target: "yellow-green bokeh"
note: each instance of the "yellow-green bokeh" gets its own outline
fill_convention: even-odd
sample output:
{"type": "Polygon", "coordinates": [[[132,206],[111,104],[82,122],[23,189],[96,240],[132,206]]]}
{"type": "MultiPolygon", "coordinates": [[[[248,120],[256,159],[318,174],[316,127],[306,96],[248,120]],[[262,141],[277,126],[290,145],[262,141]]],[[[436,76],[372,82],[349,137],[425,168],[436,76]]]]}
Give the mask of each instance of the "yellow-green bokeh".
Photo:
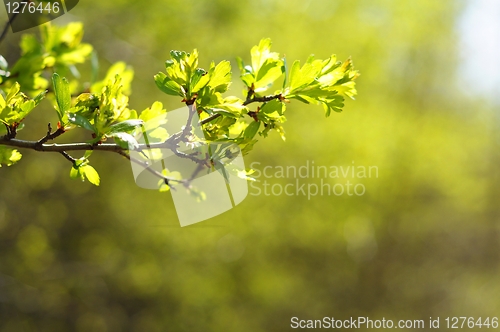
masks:
{"type": "MultiPolygon", "coordinates": [[[[456,79],[461,63],[456,25],[463,6],[462,2],[422,0],[407,2],[391,0],[367,1],[289,1],[267,0],[245,1],[81,1],[71,13],[56,20],[56,24],[77,20],[85,23],[85,41],[96,46],[103,72],[110,64],[123,59],[135,68],[131,106],[141,111],[158,99],[171,109],[180,107],[180,100],[160,93],[152,78],[161,69],[170,49],[199,50],[201,66],[207,67],[211,60],[231,59],[237,81],[236,55],[248,60],[250,48],[265,36],[273,39],[273,48],[291,60],[305,60],[311,52],[321,59],[335,53],[341,60],[351,56],[359,72],[357,101],[346,101],[345,111],[325,119],[322,107],[291,102],[287,110],[286,143],[275,133],[260,141],[244,161],[264,166],[302,166],[308,162],[326,166],[377,166],[378,177],[351,179],[367,187],[364,195],[319,196],[251,195],[233,210],[191,227],[179,228],[171,196],[141,189],[134,184],[129,164],[119,156],[94,153],[93,164],[103,178],[100,187],[69,179],[69,164],[62,157],[23,150],[24,157],[16,166],[0,168],[0,331],[289,331],[291,316],[306,319],[369,317],[373,319],[425,319],[452,316],[491,317],[500,314],[499,170],[498,121],[488,101],[464,94],[456,79]]],[[[47,105],[27,123],[26,138],[35,139],[43,136],[48,121],[55,121],[55,113],[47,105]]],[[[10,35],[0,49],[2,54],[15,54],[18,35],[10,35]]],[[[287,185],[295,178],[267,178],[270,184],[287,185]]],[[[231,91],[239,96],[242,85],[234,82],[231,91]]],[[[346,179],[324,179],[333,185],[346,179]]],[[[307,183],[319,183],[319,179],[302,179],[307,183]]]]}

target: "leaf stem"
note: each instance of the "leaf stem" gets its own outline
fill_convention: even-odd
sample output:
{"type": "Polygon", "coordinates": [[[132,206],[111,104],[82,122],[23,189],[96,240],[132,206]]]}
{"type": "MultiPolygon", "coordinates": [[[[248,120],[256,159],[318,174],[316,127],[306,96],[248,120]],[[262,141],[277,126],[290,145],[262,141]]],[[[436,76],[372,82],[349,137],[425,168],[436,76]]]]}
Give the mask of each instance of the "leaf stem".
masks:
{"type": "Polygon", "coordinates": [[[60,151],[60,155],[61,154],[69,161],[74,165],[75,165],[76,161],[76,159],[70,156],[67,152],[63,151],[60,151]]]}

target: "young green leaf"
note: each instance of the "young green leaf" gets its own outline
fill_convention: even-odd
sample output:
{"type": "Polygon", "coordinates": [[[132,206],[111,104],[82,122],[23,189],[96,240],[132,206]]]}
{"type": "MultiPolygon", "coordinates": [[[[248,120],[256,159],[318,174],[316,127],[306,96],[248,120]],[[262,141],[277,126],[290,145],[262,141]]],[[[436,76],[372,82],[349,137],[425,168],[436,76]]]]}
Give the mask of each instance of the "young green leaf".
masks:
{"type": "Polygon", "coordinates": [[[135,137],[130,134],[123,132],[118,132],[107,136],[115,138],[115,142],[125,149],[136,150],[139,146],[139,144],[135,138],[135,137]]]}
{"type": "Polygon", "coordinates": [[[45,98],[48,91],[46,90],[45,90],[40,93],[33,99],[35,103],[35,107],[36,106],[45,98]]]}
{"type": "Polygon", "coordinates": [[[95,169],[91,166],[87,164],[79,167],[80,168],[80,172],[84,174],[88,181],[96,186],[99,186],[100,182],[100,178],[99,175],[95,169]]]}
{"type": "Polygon", "coordinates": [[[229,61],[222,61],[210,71],[210,80],[208,84],[211,88],[218,92],[224,93],[228,88],[231,82],[231,66],[229,61]]]}
{"type": "Polygon", "coordinates": [[[284,73],[284,68],[282,60],[267,59],[261,67],[258,72],[255,81],[254,87],[256,92],[261,92],[266,90],[284,73]]]}
{"type": "Polygon", "coordinates": [[[6,98],[5,98],[7,103],[11,102],[13,98],[19,94],[20,92],[20,85],[17,81],[10,89],[8,93],[7,94],[6,98]]]}
{"type": "Polygon", "coordinates": [[[117,74],[121,78],[122,92],[126,95],[130,95],[131,91],[131,83],[134,76],[134,72],[132,68],[125,63],[120,61],[112,65],[108,70],[104,79],[93,84],[90,89],[91,93],[101,93],[103,88],[115,79],[117,74]]]}
{"type": "Polygon", "coordinates": [[[158,74],[154,76],[155,82],[158,88],[165,93],[171,95],[185,97],[185,94],[180,85],[168,77],[165,73],[161,72],[158,73],[158,74]]]}
{"type": "Polygon", "coordinates": [[[248,125],[244,132],[244,138],[249,139],[253,139],[254,137],[257,133],[260,127],[260,122],[256,121],[254,121],[248,125]]]}
{"type": "Polygon", "coordinates": [[[0,93],[0,122],[1,122],[7,125],[14,125],[17,127],[30,112],[34,109],[36,105],[36,101],[30,98],[20,91],[20,85],[16,82],[10,89],[5,99],[0,93]]]}
{"type": "Polygon", "coordinates": [[[14,164],[19,161],[22,157],[21,153],[14,149],[8,148],[4,146],[0,145],[0,167],[2,167],[2,163],[3,164],[7,166],[10,166],[14,164]]]}
{"type": "Polygon", "coordinates": [[[68,113],[67,116],[69,122],[83,128],[93,132],[97,134],[97,129],[90,123],[88,119],[77,113],[68,113]]]}
{"type": "Polygon", "coordinates": [[[190,86],[191,88],[191,93],[193,94],[200,90],[201,89],[206,86],[210,79],[210,77],[205,70],[201,69],[202,68],[197,68],[191,78],[190,86]]]}
{"type": "Polygon", "coordinates": [[[71,108],[71,96],[70,92],[69,83],[66,78],[62,78],[55,72],[52,77],[57,105],[56,109],[58,113],[59,119],[61,123],[65,112],[71,108]]]}
{"type": "Polygon", "coordinates": [[[284,122],[285,118],[283,114],[285,107],[284,103],[278,100],[271,100],[263,105],[257,115],[258,119],[263,121],[267,123],[272,120],[273,121],[284,122]]]}
{"type": "Polygon", "coordinates": [[[76,168],[73,166],[70,171],[70,178],[75,179],[79,177],[83,180],[85,180],[81,177],[81,173],[79,171],[79,167],[76,167],[76,168]]]}
{"type": "Polygon", "coordinates": [[[110,126],[108,132],[107,130],[107,134],[112,134],[120,132],[128,132],[133,130],[137,127],[142,125],[143,124],[143,120],[139,119],[132,119],[130,120],[122,121],[122,122],[114,124],[110,126]]]}

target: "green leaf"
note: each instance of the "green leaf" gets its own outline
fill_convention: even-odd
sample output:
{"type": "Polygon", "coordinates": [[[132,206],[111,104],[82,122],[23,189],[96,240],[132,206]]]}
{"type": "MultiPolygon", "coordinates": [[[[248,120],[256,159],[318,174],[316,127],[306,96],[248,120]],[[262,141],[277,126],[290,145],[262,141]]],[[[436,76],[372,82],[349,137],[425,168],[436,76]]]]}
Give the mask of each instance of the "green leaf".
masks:
{"type": "Polygon", "coordinates": [[[67,116],[69,122],[78,126],[84,128],[97,134],[97,129],[90,123],[88,119],[81,115],[77,113],[68,113],[67,116]]]}
{"type": "Polygon", "coordinates": [[[218,113],[235,118],[241,117],[243,113],[247,112],[247,107],[242,105],[243,103],[241,100],[235,97],[229,97],[224,99],[223,103],[213,106],[212,110],[214,113],[218,113]]]}
{"type": "MultiPolygon", "coordinates": [[[[89,90],[93,93],[101,93],[103,88],[107,85],[114,81],[117,75],[121,78],[122,92],[126,95],[130,95],[131,91],[131,83],[133,79],[134,75],[133,69],[124,62],[120,61],[112,65],[108,70],[104,79],[93,84],[89,90]]],[[[93,63],[93,67],[98,65],[93,63]]]]}
{"type": "Polygon", "coordinates": [[[79,167],[80,168],[80,172],[83,173],[90,183],[94,184],[95,186],[99,186],[100,182],[100,178],[98,173],[97,172],[92,166],[88,165],[84,165],[79,167]]]}
{"type": "Polygon", "coordinates": [[[139,146],[139,144],[135,138],[135,137],[130,134],[123,132],[118,132],[107,136],[111,137],[115,137],[115,142],[125,149],[136,150],[139,146]]]}
{"type": "Polygon", "coordinates": [[[137,116],[136,111],[128,109],[128,103],[129,97],[122,92],[123,87],[121,84],[121,79],[118,74],[113,81],[108,81],[108,83],[102,90],[102,92],[99,98],[98,112],[95,112],[94,120],[94,124],[100,134],[107,132],[109,126],[110,126],[114,123],[120,122],[137,116]]]}
{"type": "Polygon", "coordinates": [[[172,80],[181,86],[185,86],[189,83],[192,73],[196,68],[198,61],[197,56],[197,52],[195,49],[192,54],[188,56],[186,52],[175,51],[171,51],[170,53],[172,60],[167,60],[165,63],[166,71],[166,75],[172,80]]]}
{"type": "Polygon", "coordinates": [[[155,119],[162,116],[162,120],[160,124],[162,124],[166,123],[166,111],[163,107],[163,103],[157,101],[153,103],[153,105],[149,108],[148,108],[141,112],[139,118],[145,122],[155,119]]]}
{"type": "Polygon", "coordinates": [[[325,110],[325,115],[328,117],[331,113],[331,111],[337,112],[341,112],[343,107],[344,107],[344,102],[343,104],[344,99],[342,96],[338,95],[337,96],[333,96],[335,97],[331,99],[326,99],[321,101],[325,110]]]}
{"type": "Polygon", "coordinates": [[[185,97],[185,93],[182,90],[180,85],[168,77],[167,76],[164,72],[160,72],[158,74],[154,76],[155,82],[159,89],[163,92],[170,95],[185,97]]]}
{"type": "Polygon", "coordinates": [[[10,125],[19,125],[28,114],[35,108],[36,104],[35,100],[28,98],[24,93],[20,92],[20,85],[16,82],[10,89],[5,99],[0,93],[0,121],[5,124],[10,125]]]}
{"type": "Polygon", "coordinates": [[[20,111],[18,116],[21,122],[22,118],[23,119],[35,108],[36,104],[34,100],[30,100],[25,102],[20,106],[20,111]]]}
{"type": "Polygon", "coordinates": [[[165,128],[161,127],[159,127],[151,131],[147,134],[148,136],[148,138],[155,138],[159,140],[160,141],[165,141],[169,136],[168,132],[165,128]]]}
{"type": "Polygon", "coordinates": [[[81,175],[79,171],[79,167],[76,168],[73,166],[70,171],[70,178],[75,179],[79,177],[81,177],[81,175]]]}
{"type": "Polygon", "coordinates": [[[191,78],[190,85],[190,91],[192,95],[201,89],[206,86],[210,79],[209,75],[207,75],[208,73],[204,70],[200,68],[197,68],[194,72],[191,78]]]}
{"type": "Polygon", "coordinates": [[[36,106],[45,98],[48,91],[46,90],[45,90],[40,93],[33,99],[35,103],[35,107],[36,106]]]}
{"type": "Polygon", "coordinates": [[[82,93],[76,98],[75,102],[75,106],[79,106],[83,107],[92,108],[98,107],[99,103],[99,99],[97,95],[89,93],[82,93]]]}
{"type": "Polygon", "coordinates": [[[71,95],[70,90],[69,83],[66,78],[62,78],[55,72],[52,77],[54,88],[55,98],[56,96],[57,107],[56,109],[58,113],[59,119],[61,122],[65,112],[71,108],[71,95]]]}
{"type": "Polygon", "coordinates": [[[4,107],[0,112],[0,121],[5,124],[10,125],[16,122],[17,122],[18,117],[18,113],[12,109],[13,108],[6,106],[8,107],[4,107]]]}
{"type": "Polygon", "coordinates": [[[92,166],[88,165],[89,161],[88,162],[88,158],[92,153],[91,149],[85,152],[83,157],[79,159],[75,160],[74,164],[70,171],[70,177],[74,179],[79,178],[84,182],[86,177],[92,184],[98,186],[100,181],[98,174],[92,166]]]}
{"type": "Polygon", "coordinates": [[[211,112],[227,116],[234,118],[238,118],[242,116],[241,115],[236,109],[233,109],[225,107],[226,108],[213,108],[211,112]]]}
{"type": "Polygon", "coordinates": [[[229,61],[221,61],[213,70],[210,74],[210,81],[208,84],[211,88],[218,92],[226,92],[231,82],[231,66],[229,61]]]}
{"type": "Polygon", "coordinates": [[[167,122],[166,115],[166,111],[163,107],[162,103],[157,101],[153,103],[151,107],[141,112],[139,119],[144,120],[143,126],[143,130],[148,131],[157,128],[161,125],[165,124],[167,122]]]}
{"type": "Polygon", "coordinates": [[[255,91],[260,92],[265,91],[269,87],[283,74],[284,70],[283,61],[277,61],[272,59],[268,59],[262,66],[259,70],[255,82],[255,91]]]}
{"type": "Polygon", "coordinates": [[[293,64],[290,74],[290,90],[292,93],[312,83],[316,78],[320,72],[322,68],[322,61],[306,62],[302,68],[300,68],[300,62],[296,60],[293,64]]]}
{"type": "Polygon", "coordinates": [[[254,121],[248,125],[244,132],[244,138],[249,139],[253,139],[254,137],[257,133],[260,127],[260,122],[256,121],[254,121]]]}
{"type": "Polygon", "coordinates": [[[270,51],[271,45],[271,40],[269,38],[260,40],[259,45],[255,46],[251,49],[251,59],[252,67],[244,66],[243,61],[238,58],[238,64],[242,73],[241,78],[245,84],[250,88],[253,88],[257,92],[261,92],[266,90],[284,73],[284,64],[278,53],[270,51]]]}
{"type": "Polygon", "coordinates": [[[0,145],[0,167],[2,167],[2,163],[3,164],[7,166],[10,166],[14,164],[19,161],[22,157],[21,153],[14,149],[9,148],[0,145]]]}
{"type": "Polygon", "coordinates": [[[20,93],[20,84],[17,82],[15,82],[13,86],[10,89],[5,99],[7,103],[11,102],[14,97],[20,93]]]}
{"type": "Polygon", "coordinates": [[[279,59],[279,54],[274,52],[270,52],[271,44],[271,39],[267,38],[260,41],[258,46],[254,46],[251,50],[251,59],[253,71],[255,73],[257,73],[263,64],[269,59],[275,59],[275,60],[279,59]]]}
{"type": "Polygon", "coordinates": [[[243,60],[239,57],[236,58],[241,73],[240,77],[243,82],[248,88],[252,87],[253,83],[255,82],[255,78],[253,74],[253,70],[251,66],[245,66],[243,60]]]}
{"type": "Polygon", "coordinates": [[[285,120],[283,113],[286,107],[285,107],[284,103],[278,100],[271,100],[263,105],[260,111],[258,112],[257,117],[267,123],[271,120],[273,121],[284,122],[285,120]]]}
{"type": "Polygon", "coordinates": [[[139,119],[132,119],[130,120],[122,121],[122,122],[114,124],[110,126],[108,132],[107,130],[107,134],[112,134],[120,132],[128,132],[134,130],[137,126],[141,126],[143,124],[143,120],[139,119]]]}
{"type": "MultiPolygon", "coordinates": [[[[294,96],[290,96],[288,97],[287,95],[287,98],[291,98],[296,99],[306,104],[310,104],[311,103],[311,100],[307,97],[305,98],[300,95],[292,95],[294,96]]],[[[313,103],[315,101],[313,100],[312,100],[313,103]]]]}

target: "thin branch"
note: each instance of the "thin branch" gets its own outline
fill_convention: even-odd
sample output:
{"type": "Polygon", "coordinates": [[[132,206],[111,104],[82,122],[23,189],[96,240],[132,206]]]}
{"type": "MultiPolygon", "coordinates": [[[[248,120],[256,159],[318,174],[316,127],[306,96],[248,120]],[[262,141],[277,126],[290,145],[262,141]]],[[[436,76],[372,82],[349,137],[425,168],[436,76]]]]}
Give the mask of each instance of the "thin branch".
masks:
{"type": "Polygon", "coordinates": [[[256,102],[266,102],[276,99],[282,100],[283,98],[283,96],[280,92],[280,94],[264,96],[262,97],[255,97],[246,100],[243,104],[243,106],[256,102]]]}
{"type": "Polygon", "coordinates": [[[50,140],[52,140],[63,134],[66,131],[62,128],[58,128],[55,132],[52,133],[51,123],[48,123],[48,130],[46,135],[37,142],[39,145],[43,145],[45,143],[50,140]]]}
{"type": "MultiPolygon", "coordinates": [[[[95,144],[87,143],[44,144],[40,144],[39,141],[31,141],[16,139],[10,139],[5,135],[0,137],[0,144],[3,145],[34,150],[42,152],[51,152],[74,151],[84,151],[88,150],[117,152],[120,151],[126,151],[129,150],[116,144],[112,143],[95,144]]],[[[166,148],[170,149],[175,148],[172,143],[168,141],[157,143],[152,143],[148,145],[144,144],[140,144],[136,150],[142,150],[160,148],[166,148]]]]}
{"type": "Polygon", "coordinates": [[[246,101],[252,100],[251,99],[251,97],[255,95],[255,87],[253,83],[252,83],[251,87],[248,88],[248,92],[247,94],[246,101]]]}
{"type": "Polygon", "coordinates": [[[13,135],[12,137],[11,128],[8,124],[4,123],[3,123],[6,129],[6,133],[2,138],[6,140],[10,140],[11,139],[15,137],[13,135]]]}
{"type": "Polygon", "coordinates": [[[69,161],[74,165],[75,165],[76,159],[70,156],[67,152],[63,151],[59,152],[69,161]]]}
{"type": "Polygon", "coordinates": [[[189,112],[187,121],[186,126],[185,126],[183,131],[182,132],[182,136],[186,136],[191,132],[192,126],[192,122],[194,115],[196,111],[195,106],[194,108],[193,104],[189,104],[188,107],[189,112]]]}
{"type": "MultiPolygon", "coordinates": [[[[167,185],[171,180],[185,185],[189,185],[189,181],[183,180],[178,180],[164,176],[163,174],[149,167],[149,163],[132,158],[126,153],[129,149],[121,147],[120,145],[112,143],[100,143],[102,144],[82,143],[46,144],[47,141],[54,139],[64,133],[64,128],[59,128],[53,132],[49,122],[46,135],[38,141],[32,141],[16,139],[11,127],[6,125],[7,134],[0,137],[0,145],[10,146],[20,148],[30,149],[41,152],[54,152],[62,154],[68,160],[75,164],[75,159],[68,154],[67,151],[87,151],[89,150],[115,152],[123,156],[135,163],[139,164],[156,176],[164,180],[167,185]]],[[[191,122],[194,115],[194,109],[190,107],[190,113],[188,117],[188,121],[184,130],[171,136],[166,141],[157,143],[139,144],[136,148],[137,152],[150,149],[169,149],[175,153],[178,157],[187,158],[195,162],[200,166],[207,164],[207,160],[199,159],[192,155],[178,151],[178,143],[187,135],[191,132],[192,126],[191,122]]],[[[282,94],[271,95],[260,97],[250,97],[250,93],[248,99],[242,104],[245,105],[255,102],[267,102],[276,99],[283,100],[282,94]]],[[[220,114],[214,114],[199,122],[201,126],[221,116],[220,114]]],[[[252,112],[247,112],[250,117],[252,112]]]]}
{"type": "Polygon", "coordinates": [[[222,115],[219,113],[217,113],[212,115],[207,118],[206,118],[199,122],[200,125],[203,125],[216,119],[222,115]]]}

